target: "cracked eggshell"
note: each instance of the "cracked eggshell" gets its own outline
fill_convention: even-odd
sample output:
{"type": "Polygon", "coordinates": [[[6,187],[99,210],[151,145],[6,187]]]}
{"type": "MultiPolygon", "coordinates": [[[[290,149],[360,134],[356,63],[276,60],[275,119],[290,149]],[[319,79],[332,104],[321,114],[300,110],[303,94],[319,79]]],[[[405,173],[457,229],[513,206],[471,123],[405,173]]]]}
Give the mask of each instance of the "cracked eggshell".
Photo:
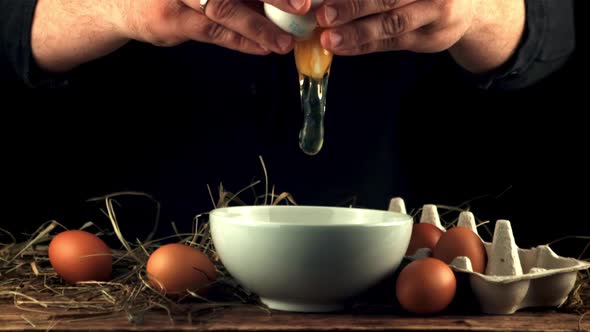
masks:
{"type": "Polygon", "coordinates": [[[315,10],[324,0],[312,0],[310,11],[305,15],[297,15],[286,12],[268,3],[264,3],[264,11],[267,18],[268,18],[280,28],[285,31],[301,39],[305,39],[309,37],[318,24],[315,18],[315,10]]]}
{"type": "MultiPolygon", "coordinates": [[[[572,258],[558,256],[547,244],[528,249],[518,248],[511,227],[510,220],[498,220],[495,225],[492,242],[483,241],[488,259],[484,273],[473,272],[471,261],[466,257],[456,257],[449,265],[458,273],[464,273],[468,274],[471,286],[483,312],[490,314],[511,314],[520,309],[531,307],[556,307],[564,303],[575,284],[578,271],[590,268],[590,263],[572,258]]],[[[440,220],[436,206],[425,207],[426,215],[421,217],[420,222],[425,222],[440,226],[440,220]]],[[[477,234],[475,219],[471,212],[461,212],[457,225],[469,228],[477,234]]],[[[422,248],[417,250],[415,254],[406,258],[413,260],[425,257],[429,257],[433,254],[429,248],[422,248]]],[[[395,207],[405,205],[399,202],[401,198],[395,198],[397,204],[390,204],[390,210],[396,212],[395,207]]]]}

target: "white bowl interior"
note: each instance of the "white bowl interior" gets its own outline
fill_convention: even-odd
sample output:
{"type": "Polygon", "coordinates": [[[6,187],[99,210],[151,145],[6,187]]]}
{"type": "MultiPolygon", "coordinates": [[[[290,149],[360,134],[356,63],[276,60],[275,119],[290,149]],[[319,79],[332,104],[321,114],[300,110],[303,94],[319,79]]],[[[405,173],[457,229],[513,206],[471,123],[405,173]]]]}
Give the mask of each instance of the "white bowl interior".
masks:
{"type": "Polygon", "coordinates": [[[407,222],[411,217],[386,211],[352,208],[305,206],[245,206],[243,207],[233,207],[217,209],[211,212],[217,218],[224,219],[227,221],[252,224],[260,224],[312,226],[362,225],[376,225],[407,222]]]}

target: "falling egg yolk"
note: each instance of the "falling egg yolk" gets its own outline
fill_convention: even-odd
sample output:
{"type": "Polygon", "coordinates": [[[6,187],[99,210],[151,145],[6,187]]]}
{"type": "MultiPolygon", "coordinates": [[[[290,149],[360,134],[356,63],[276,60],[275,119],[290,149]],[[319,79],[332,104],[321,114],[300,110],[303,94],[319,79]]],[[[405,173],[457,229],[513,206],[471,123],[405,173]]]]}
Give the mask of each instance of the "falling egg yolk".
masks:
{"type": "Polygon", "coordinates": [[[295,53],[295,58],[296,64],[299,74],[311,77],[316,80],[321,80],[329,69],[333,56],[333,54],[321,46],[320,38],[321,34],[321,29],[316,29],[310,38],[296,41],[294,53],[295,53]]]}

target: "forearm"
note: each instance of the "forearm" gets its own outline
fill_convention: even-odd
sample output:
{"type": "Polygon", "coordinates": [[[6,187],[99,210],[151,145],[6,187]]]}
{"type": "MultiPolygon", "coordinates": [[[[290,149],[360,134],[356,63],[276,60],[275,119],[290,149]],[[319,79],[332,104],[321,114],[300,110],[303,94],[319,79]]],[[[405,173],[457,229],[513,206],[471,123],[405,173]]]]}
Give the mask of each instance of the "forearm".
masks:
{"type": "Polygon", "coordinates": [[[33,56],[40,68],[52,72],[63,72],[71,69],[81,64],[101,57],[121,47],[128,41],[120,31],[120,23],[122,19],[116,7],[115,1],[93,0],[38,0],[33,21],[31,36],[31,44],[33,56]]]}
{"type": "Polygon", "coordinates": [[[505,63],[514,53],[518,47],[524,32],[526,16],[525,5],[525,0],[476,0],[474,17],[471,27],[459,41],[448,50],[457,63],[469,71],[476,73],[482,73],[496,69],[505,63]]]}

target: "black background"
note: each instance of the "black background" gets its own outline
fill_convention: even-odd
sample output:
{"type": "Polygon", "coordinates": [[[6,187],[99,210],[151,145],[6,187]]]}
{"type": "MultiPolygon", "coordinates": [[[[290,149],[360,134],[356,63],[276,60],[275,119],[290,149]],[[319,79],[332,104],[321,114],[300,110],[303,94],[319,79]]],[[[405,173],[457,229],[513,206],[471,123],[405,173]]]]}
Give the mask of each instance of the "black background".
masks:
{"type": "MultiPolygon", "coordinates": [[[[541,244],[566,235],[590,235],[588,204],[587,122],[583,120],[587,109],[588,39],[584,19],[577,19],[577,52],[562,70],[536,86],[519,92],[499,93],[460,89],[445,83],[444,79],[426,81],[404,100],[397,137],[400,143],[402,172],[406,173],[404,185],[391,193],[405,197],[410,209],[429,203],[454,205],[483,196],[469,204],[481,220],[511,219],[518,244],[525,247],[541,244]]],[[[221,149],[216,155],[223,157],[223,148],[240,140],[241,132],[210,131],[205,134],[186,132],[194,116],[191,109],[164,118],[148,114],[145,109],[130,106],[133,98],[149,98],[149,91],[139,92],[131,86],[116,92],[128,101],[118,105],[125,116],[116,112],[88,112],[88,104],[104,107],[114,100],[83,100],[64,110],[54,101],[69,93],[59,90],[33,93],[12,84],[3,83],[1,144],[3,169],[1,179],[3,196],[0,226],[17,233],[30,232],[43,222],[54,219],[74,227],[90,219],[106,226],[106,219],[99,214],[100,204],[88,203],[84,199],[124,189],[148,191],[163,203],[162,233],[172,232],[168,221],[175,221],[181,230],[191,230],[190,217],[210,208],[206,184],[216,185],[221,181],[235,191],[262,175],[257,155],[235,155],[223,168],[209,169],[206,160],[199,160],[210,173],[197,175],[185,185],[180,184],[175,195],[187,195],[195,204],[188,209],[172,198],[158,197],[159,181],[165,181],[154,165],[165,161],[168,154],[179,153],[185,146],[182,140],[195,135],[211,143],[211,149],[221,149]],[[93,124],[105,126],[103,130],[94,130],[89,141],[87,129],[93,124]],[[153,149],[153,153],[134,152],[139,145],[153,149]],[[57,110],[51,110],[47,105],[58,105],[57,110]],[[140,181],[146,178],[153,179],[149,184],[140,181]]],[[[151,222],[151,205],[126,201],[130,213],[121,217],[128,222],[129,234],[138,232],[151,222]]],[[[575,255],[588,241],[572,240],[555,247],[559,253],[575,255]]],[[[220,114],[203,121],[266,121],[262,119],[226,119],[220,114]]],[[[285,180],[289,176],[268,164],[271,176],[285,180]]],[[[182,107],[182,103],[172,100],[168,105],[153,104],[160,110],[182,107]]],[[[588,5],[578,0],[577,14],[584,13],[588,5]]],[[[180,91],[197,99],[199,91],[180,91]]],[[[278,191],[290,191],[286,180],[278,191]]],[[[334,184],[333,190],[346,188],[346,184],[334,184]]],[[[186,151],[182,153],[199,155],[199,151],[186,151]]]]}

